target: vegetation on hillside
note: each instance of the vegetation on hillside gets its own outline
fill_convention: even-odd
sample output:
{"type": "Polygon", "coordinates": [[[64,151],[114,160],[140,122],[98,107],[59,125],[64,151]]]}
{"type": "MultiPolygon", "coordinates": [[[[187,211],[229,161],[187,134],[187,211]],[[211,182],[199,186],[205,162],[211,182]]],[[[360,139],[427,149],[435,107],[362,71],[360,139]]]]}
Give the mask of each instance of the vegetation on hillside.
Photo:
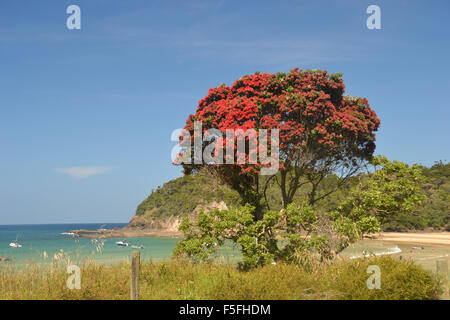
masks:
{"type": "Polygon", "coordinates": [[[136,215],[140,216],[151,211],[152,218],[156,219],[169,216],[179,216],[183,217],[191,214],[198,205],[204,205],[216,201],[218,202],[223,201],[229,206],[233,206],[239,204],[239,197],[236,192],[225,186],[220,184],[209,177],[201,174],[185,176],[170,181],[153,191],[137,208],[136,215]]]}
{"type": "MultiPolygon", "coordinates": [[[[191,213],[200,204],[205,204],[215,201],[224,201],[229,208],[237,207],[241,201],[237,192],[215,181],[212,177],[201,174],[194,174],[171,180],[151,193],[138,207],[136,211],[136,215],[142,215],[146,212],[152,211],[152,218],[156,219],[169,216],[177,216],[184,217],[191,213]]],[[[430,167],[422,167],[422,174],[426,177],[422,185],[425,192],[427,199],[421,208],[411,213],[399,213],[393,218],[388,220],[383,226],[383,230],[390,231],[422,230],[426,228],[433,228],[437,229],[446,228],[450,231],[450,163],[445,163],[441,161],[430,167]]],[[[351,187],[358,183],[358,177],[351,178],[348,183],[342,186],[338,186],[338,177],[332,174],[324,179],[319,188],[318,193],[323,194],[336,190],[327,197],[319,201],[316,207],[324,212],[331,211],[349,195],[351,187]]],[[[270,208],[281,209],[282,205],[281,191],[270,184],[265,195],[270,208]]],[[[309,185],[303,185],[294,197],[294,203],[299,203],[306,197],[310,190],[309,185]]],[[[359,178],[365,178],[363,173],[359,178]]]]}
{"type": "Polygon", "coordinates": [[[444,228],[450,232],[450,163],[444,163],[441,160],[429,168],[425,167],[422,168],[422,174],[426,177],[422,186],[428,199],[422,207],[410,214],[407,214],[402,212],[385,224],[384,229],[388,231],[422,230],[426,228],[430,228],[439,229],[444,228]]]}

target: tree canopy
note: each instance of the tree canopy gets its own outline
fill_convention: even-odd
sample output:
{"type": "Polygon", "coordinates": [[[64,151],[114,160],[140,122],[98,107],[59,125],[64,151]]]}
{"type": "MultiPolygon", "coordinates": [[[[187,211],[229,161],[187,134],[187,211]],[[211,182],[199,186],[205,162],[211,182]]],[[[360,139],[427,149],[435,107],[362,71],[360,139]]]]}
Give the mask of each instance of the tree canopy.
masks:
{"type": "MultiPolygon", "coordinates": [[[[378,117],[370,107],[367,99],[343,95],[345,87],[340,73],[329,75],[327,71],[311,70],[304,71],[297,68],[287,73],[257,73],[237,79],[231,87],[224,85],[210,89],[206,97],[200,100],[195,114],[188,117],[185,128],[192,135],[190,148],[194,148],[195,133],[194,122],[200,121],[204,135],[210,129],[215,129],[225,134],[228,129],[242,130],[279,129],[279,152],[281,177],[273,176],[282,191],[284,208],[293,201],[296,192],[301,185],[307,183],[317,186],[327,174],[339,172],[343,178],[354,174],[363,162],[370,159],[375,149],[375,134],[380,124],[378,117]]],[[[211,163],[196,164],[192,162],[183,164],[184,170],[187,174],[201,170],[207,167],[220,177],[222,181],[238,191],[244,202],[255,206],[257,214],[261,218],[261,200],[266,186],[260,186],[260,180],[258,175],[265,164],[261,162],[254,164],[250,163],[250,136],[242,136],[246,141],[247,145],[244,164],[218,165],[211,163]]],[[[217,149],[225,148],[227,144],[226,138],[212,139],[217,149]]],[[[309,198],[312,204],[316,199],[315,189],[309,198]]],[[[234,137],[232,142],[235,147],[239,137],[234,137]]],[[[239,155],[235,152],[233,156],[237,159],[239,155]]],[[[270,183],[272,179],[267,179],[265,183],[270,183]]],[[[205,142],[201,147],[206,148],[205,142]]]]}

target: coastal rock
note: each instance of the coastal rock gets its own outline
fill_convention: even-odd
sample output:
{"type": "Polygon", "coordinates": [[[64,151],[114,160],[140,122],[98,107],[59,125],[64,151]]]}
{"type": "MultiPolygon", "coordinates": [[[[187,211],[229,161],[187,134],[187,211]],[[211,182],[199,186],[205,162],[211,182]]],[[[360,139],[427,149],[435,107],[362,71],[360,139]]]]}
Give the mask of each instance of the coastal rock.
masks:
{"type": "MultiPolygon", "coordinates": [[[[179,226],[181,222],[184,217],[177,216],[173,216],[158,218],[155,214],[157,210],[153,209],[148,211],[143,215],[135,215],[124,229],[129,230],[141,230],[158,232],[177,233],[179,232],[179,226]]],[[[223,201],[219,202],[213,201],[208,204],[204,205],[197,205],[193,211],[188,217],[195,220],[202,208],[206,214],[216,209],[221,210],[228,210],[227,204],[223,201]]]]}
{"type": "MultiPolygon", "coordinates": [[[[183,217],[184,216],[174,216],[159,217],[155,214],[157,210],[151,210],[142,215],[135,215],[130,221],[128,225],[123,228],[118,229],[98,230],[70,230],[74,237],[99,239],[104,238],[121,238],[144,237],[182,237],[182,232],[178,230],[183,217]]],[[[187,216],[192,220],[196,220],[202,208],[206,214],[216,209],[223,210],[229,210],[224,201],[219,202],[213,201],[208,204],[196,206],[192,213],[187,216]]]]}

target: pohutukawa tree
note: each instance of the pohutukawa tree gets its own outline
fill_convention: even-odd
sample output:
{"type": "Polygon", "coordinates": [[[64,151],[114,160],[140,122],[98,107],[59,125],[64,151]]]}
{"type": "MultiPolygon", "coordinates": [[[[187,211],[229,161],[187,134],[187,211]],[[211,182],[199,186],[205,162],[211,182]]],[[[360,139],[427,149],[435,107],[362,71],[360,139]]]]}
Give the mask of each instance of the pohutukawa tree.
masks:
{"type": "MultiPolygon", "coordinates": [[[[260,170],[266,163],[251,164],[248,160],[245,164],[220,165],[212,163],[184,163],[184,173],[189,174],[206,168],[215,174],[224,182],[239,192],[244,203],[248,203],[255,207],[256,219],[262,218],[262,200],[269,184],[277,183],[281,190],[284,209],[291,203],[298,188],[305,184],[311,184],[308,202],[312,204],[328,194],[317,194],[318,186],[326,175],[333,173],[341,176],[337,188],[359,169],[361,164],[370,159],[375,149],[375,135],[380,123],[375,112],[370,107],[366,98],[343,96],[345,87],[340,73],[330,75],[325,71],[310,70],[304,71],[297,68],[287,73],[270,74],[270,73],[247,75],[235,81],[231,87],[224,85],[210,89],[206,97],[200,100],[195,114],[188,117],[185,128],[191,133],[191,155],[194,156],[194,121],[201,122],[203,133],[210,129],[216,129],[225,134],[228,129],[255,130],[258,136],[260,129],[279,129],[279,146],[280,172],[260,180],[260,170]]],[[[239,139],[246,139],[245,159],[249,160],[252,150],[250,146],[252,135],[241,135],[232,139],[235,147],[239,139]]],[[[211,141],[216,144],[216,151],[225,148],[228,139],[220,137],[211,137],[211,141]]],[[[235,148],[235,160],[240,156],[235,148]]],[[[203,151],[209,143],[202,143],[203,151]]]]}
{"type": "Polygon", "coordinates": [[[222,181],[239,192],[243,201],[243,207],[212,211],[208,215],[201,211],[195,222],[185,218],[179,228],[185,233],[184,240],[177,243],[174,254],[195,259],[207,259],[227,240],[240,246],[243,257],[242,267],[249,268],[279,261],[292,262],[308,265],[314,260],[329,261],[347,246],[364,235],[378,231],[385,218],[399,211],[409,212],[422,201],[420,184],[421,176],[419,167],[391,161],[381,157],[373,157],[375,146],[375,133],[381,123],[365,98],[344,96],[344,85],[340,74],[329,74],[325,71],[306,71],[294,69],[287,74],[256,74],[240,78],[230,87],[224,85],[209,90],[208,95],[200,101],[195,114],[189,116],[182,138],[185,174],[206,170],[218,176],[222,181]],[[317,201],[324,198],[357,173],[361,166],[369,163],[381,167],[375,172],[360,176],[359,183],[352,191],[347,199],[330,212],[317,211],[317,201]],[[264,210],[262,202],[269,184],[277,183],[282,193],[283,210],[264,210]],[[265,132],[259,129],[279,132],[278,148],[273,145],[274,136],[267,134],[270,148],[260,144],[257,151],[260,162],[249,161],[254,157],[254,139],[265,132]],[[280,161],[278,172],[261,179],[260,174],[268,164],[260,155],[266,153],[277,153],[280,161]],[[321,194],[319,186],[326,176],[334,173],[339,177],[336,187],[321,194]],[[299,206],[293,203],[295,193],[304,184],[310,184],[309,193],[299,206]],[[198,161],[198,154],[214,153],[215,161],[198,161]],[[234,160],[243,159],[247,161],[227,165],[230,155],[234,160]],[[229,129],[240,130],[242,134],[226,135],[229,129]],[[231,145],[231,152],[222,152],[227,149],[231,145]],[[239,144],[246,146],[240,150],[239,144]]]}

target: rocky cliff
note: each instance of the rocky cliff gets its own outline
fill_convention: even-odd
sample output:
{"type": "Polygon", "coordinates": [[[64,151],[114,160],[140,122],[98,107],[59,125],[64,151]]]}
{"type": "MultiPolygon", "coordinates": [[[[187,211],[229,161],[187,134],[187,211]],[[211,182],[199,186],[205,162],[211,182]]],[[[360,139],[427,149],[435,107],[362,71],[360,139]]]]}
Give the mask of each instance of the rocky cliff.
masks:
{"type": "Polygon", "coordinates": [[[128,225],[125,229],[141,230],[146,232],[165,233],[169,233],[178,234],[179,232],[178,228],[183,218],[187,216],[191,219],[196,219],[201,209],[202,209],[207,213],[215,209],[224,210],[228,210],[227,204],[223,201],[220,202],[214,201],[206,204],[200,204],[196,206],[192,212],[186,215],[176,215],[176,213],[173,215],[169,215],[161,217],[156,217],[155,213],[158,209],[153,209],[146,212],[142,215],[135,215],[131,220],[128,225]]]}
{"type": "Polygon", "coordinates": [[[135,214],[127,226],[123,230],[163,233],[172,233],[177,234],[179,225],[184,217],[196,218],[201,208],[208,212],[213,209],[226,209],[239,203],[239,197],[236,192],[225,186],[218,183],[209,176],[196,174],[181,177],[170,181],[155,190],[152,190],[150,194],[137,208],[135,214]]]}

